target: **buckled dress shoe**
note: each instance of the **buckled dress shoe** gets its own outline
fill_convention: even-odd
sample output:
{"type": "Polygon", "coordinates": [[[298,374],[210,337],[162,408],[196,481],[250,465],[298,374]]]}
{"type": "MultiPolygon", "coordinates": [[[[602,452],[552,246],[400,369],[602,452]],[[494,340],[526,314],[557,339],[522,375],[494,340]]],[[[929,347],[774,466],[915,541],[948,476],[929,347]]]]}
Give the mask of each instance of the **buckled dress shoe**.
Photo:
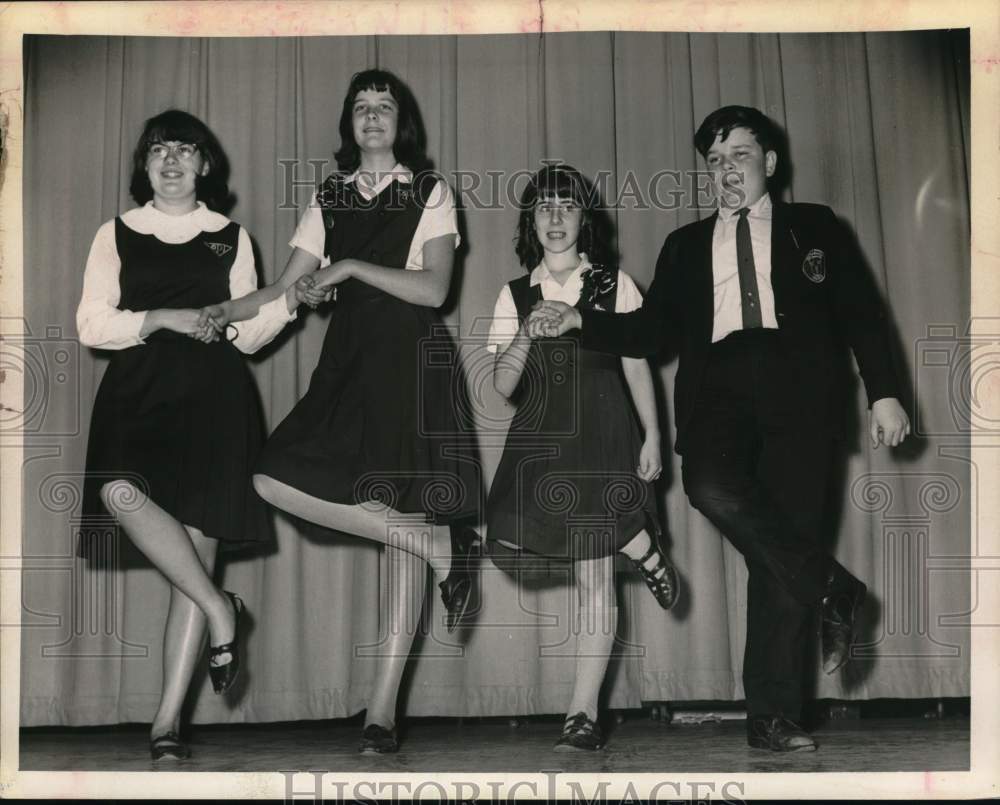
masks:
{"type": "Polygon", "coordinates": [[[398,741],[395,729],[389,730],[377,724],[372,723],[364,728],[358,750],[361,754],[375,754],[394,753],[398,751],[398,741]]]}
{"type": "Polygon", "coordinates": [[[211,646],[209,652],[209,673],[214,692],[218,694],[224,693],[232,687],[238,676],[240,669],[240,649],[239,632],[241,618],[245,610],[244,602],[235,594],[224,590],[225,595],[229,597],[234,609],[234,635],[232,641],[218,646],[211,646]],[[220,665],[211,664],[214,659],[225,654],[230,655],[230,660],[226,664],[220,665]]]}
{"type": "Polygon", "coordinates": [[[450,529],[452,552],[451,569],[446,579],[439,584],[442,601],[447,612],[447,631],[450,635],[457,629],[473,599],[475,582],[473,550],[479,540],[478,532],[468,526],[452,525],[450,529]]]}
{"type": "Polygon", "coordinates": [[[748,746],[756,748],[779,752],[797,752],[814,751],[818,748],[815,740],[799,726],[790,720],[781,716],[748,716],[747,727],[748,746]]]}
{"type": "Polygon", "coordinates": [[[191,751],[188,745],[181,740],[176,732],[169,731],[152,739],[150,743],[150,753],[153,761],[165,760],[182,760],[191,757],[191,751]]]}
{"type": "Polygon", "coordinates": [[[567,720],[561,736],[555,745],[554,751],[566,752],[579,751],[595,751],[601,749],[604,744],[603,734],[598,724],[581,711],[567,720]]]}
{"type": "Polygon", "coordinates": [[[648,588],[662,609],[668,610],[675,604],[678,598],[679,584],[677,573],[674,567],[659,549],[654,541],[647,552],[639,559],[630,559],[648,588]],[[648,568],[644,565],[653,555],[657,555],[657,560],[653,568],[648,568]]]}
{"type": "Polygon", "coordinates": [[[850,659],[850,650],[855,634],[855,625],[867,592],[866,585],[846,572],[831,573],[828,593],[821,601],[822,620],[821,625],[822,655],[824,673],[832,674],[850,659]]]}

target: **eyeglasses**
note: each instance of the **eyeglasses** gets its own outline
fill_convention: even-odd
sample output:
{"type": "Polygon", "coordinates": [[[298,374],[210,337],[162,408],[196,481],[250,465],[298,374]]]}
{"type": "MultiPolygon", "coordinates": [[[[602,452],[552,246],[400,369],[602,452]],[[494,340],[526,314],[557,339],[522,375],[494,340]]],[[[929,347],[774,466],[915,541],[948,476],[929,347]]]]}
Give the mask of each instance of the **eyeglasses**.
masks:
{"type": "Polygon", "coordinates": [[[174,153],[179,159],[186,160],[191,159],[198,151],[198,145],[187,143],[179,143],[172,145],[165,143],[154,143],[149,148],[148,153],[150,157],[157,158],[166,158],[170,153],[174,153]]]}

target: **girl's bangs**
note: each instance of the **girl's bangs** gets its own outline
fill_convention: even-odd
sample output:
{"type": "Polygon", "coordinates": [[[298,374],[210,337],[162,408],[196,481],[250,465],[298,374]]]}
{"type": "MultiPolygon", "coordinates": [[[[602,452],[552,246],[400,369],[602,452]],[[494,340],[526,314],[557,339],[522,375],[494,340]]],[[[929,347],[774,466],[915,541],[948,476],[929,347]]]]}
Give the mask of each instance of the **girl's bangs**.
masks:
{"type": "Polygon", "coordinates": [[[145,138],[146,148],[157,143],[177,142],[188,143],[200,146],[205,144],[205,137],[201,128],[191,122],[182,120],[168,120],[158,122],[150,128],[145,138]]]}
{"type": "Polygon", "coordinates": [[[566,170],[552,169],[547,169],[538,177],[536,187],[536,198],[538,202],[551,200],[558,197],[571,199],[581,207],[589,207],[588,199],[579,176],[566,170]]]}

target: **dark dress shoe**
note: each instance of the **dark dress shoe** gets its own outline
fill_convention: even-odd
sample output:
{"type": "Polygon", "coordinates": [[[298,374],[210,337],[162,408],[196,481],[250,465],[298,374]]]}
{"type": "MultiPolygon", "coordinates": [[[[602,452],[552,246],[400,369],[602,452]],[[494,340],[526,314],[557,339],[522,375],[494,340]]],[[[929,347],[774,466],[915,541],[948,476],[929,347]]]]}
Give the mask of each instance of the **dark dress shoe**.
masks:
{"type": "Polygon", "coordinates": [[[395,729],[389,730],[377,724],[370,724],[364,728],[358,750],[361,754],[373,754],[394,753],[398,751],[398,741],[395,729]]]}
{"type": "Polygon", "coordinates": [[[850,659],[850,651],[855,633],[855,625],[868,589],[865,584],[844,571],[836,572],[831,573],[827,596],[822,599],[821,606],[822,619],[821,630],[823,669],[828,674],[832,674],[850,659]]]}
{"type": "Polygon", "coordinates": [[[226,693],[236,681],[240,668],[239,637],[240,620],[245,608],[241,599],[233,593],[224,591],[231,601],[235,610],[234,636],[232,641],[218,646],[211,646],[209,652],[209,672],[214,692],[218,694],[226,693]],[[225,654],[230,654],[230,661],[223,665],[214,665],[210,662],[215,658],[225,654]]]}
{"type": "Polygon", "coordinates": [[[748,743],[751,747],[779,752],[815,751],[817,747],[815,740],[791,720],[780,716],[748,716],[747,729],[748,743]]]}
{"type": "Polygon", "coordinates": [[[647,552],[639,559],[630,559],[650,591],[664,610],[669,610],[677,601],[679,589],[679,583],[677,573],[674,567],[659,550],[658,546],[653,542],[647,552]],[[646,568],[645,563],[655,554],[658,558],[653,568],[646,568]]]}
{"type": "Polygon", "coordinates": [[[452,558],[451,569],[447,577],[440,585],[441,597],[447,612],[447,631],[450,635],[455,631],[465,614],[473,597],[475,578],[472,570],[473,562],[472,551],[479,539],[477,532],[466,526],[451,525],[451,536],[452,558]]]}
{"type": "Polygon", "coordinates": [[[166,760],[181,760],[189,758],[191,754],[190,748],[181,740],[176,732],[169,731],[152,739],[150,743],[150,753],[153,761],[166,760]]]}
{"type": "Polygon", "coordinates": [[[595,751],[601,749],[604,744],[603,734],[598,724],[581,711],[567,720],[561,736],[555,745],[554,750],[562,752],[581,751],[595,751]]]}

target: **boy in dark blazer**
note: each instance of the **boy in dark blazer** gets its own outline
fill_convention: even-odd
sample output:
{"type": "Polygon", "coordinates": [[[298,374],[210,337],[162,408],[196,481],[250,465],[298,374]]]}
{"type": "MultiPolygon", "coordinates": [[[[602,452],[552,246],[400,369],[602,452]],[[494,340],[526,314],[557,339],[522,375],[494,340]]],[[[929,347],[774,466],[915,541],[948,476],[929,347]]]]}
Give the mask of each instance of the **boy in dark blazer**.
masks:
{"type": "Polygon", "coordinates": [[[834,438],[844,429],[849,383],[841,370],[844,340],[855,354],[871,409],[870,433],[873,444],[898,445],[911,430],[891,362],[888,328],[880,296],[833,212],[826,206],[771,200],[766,184],[776,171],[778,130],[766,116],[752,107],[726,106],[709,115],[695,134],[695,144],[712,174],[719,208],[711,217],[676,229],[666,238],[644,306],[628,315],[578,310],[557,302],[541,302],[529,320],[529,334],[554,336],[579,327],[584,348],[631,356],[651,355],[671,346],[680,355],[675,384],[676,451],[682,455],[682,478],[689,500],[743,553],[748,566],[748,627],[743,676],[748,712],[748,744],[776,751],[812,751],[817,744],[799,725],[809,625],[816,604],[821,607],[823,667],[830,674],[848,660],[855,622],[867,588],[822,549],[819,539],[834,438]]]}

